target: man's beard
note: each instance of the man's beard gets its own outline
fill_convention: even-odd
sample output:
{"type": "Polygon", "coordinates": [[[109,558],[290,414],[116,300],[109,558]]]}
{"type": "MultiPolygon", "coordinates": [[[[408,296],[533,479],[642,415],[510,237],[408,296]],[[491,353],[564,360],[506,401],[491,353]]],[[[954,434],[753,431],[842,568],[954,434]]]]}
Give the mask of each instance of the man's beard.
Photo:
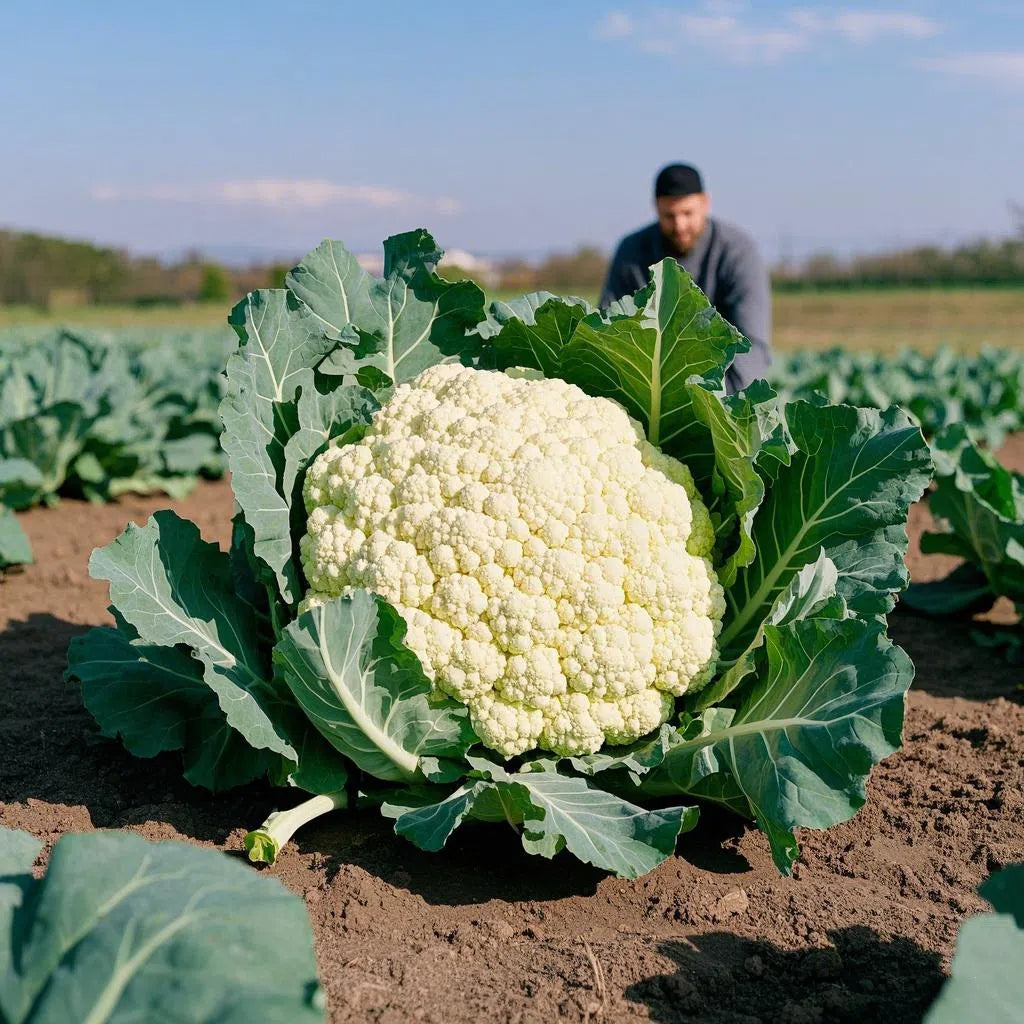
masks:
{"type": "Polygon", "coordinates": [[[665,249],[668,254],[674,258],[680,258],[686,255],[692,245],[686,249],[682,249],[673,237],[662,231],[661,233],[665,249]]]}

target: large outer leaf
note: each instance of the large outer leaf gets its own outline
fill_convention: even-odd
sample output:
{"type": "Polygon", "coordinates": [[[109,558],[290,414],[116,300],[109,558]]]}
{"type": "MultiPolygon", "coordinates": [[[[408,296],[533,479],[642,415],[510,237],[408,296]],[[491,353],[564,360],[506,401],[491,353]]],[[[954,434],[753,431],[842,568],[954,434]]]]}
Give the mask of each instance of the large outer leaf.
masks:
{"type": "Polygon", "coordinates": [[[653,736],[642,738],[629,745],[616,747],[608,746],[594,753],[570,758],[569,762],[575,771],[588,776],[615,770],[626,770],[636,780],[663,762],[669,750],[679,740],[678,731],[671,725],[665,722],[653,736]]]}
{"type": "Polygon", "coordinates": [[[218,474],[221,469],[221,458],[216,434],[197,430],[185,437],[165,439],[160,446],[160,455],[165,472],[170,475],[197,475],[203,473],[218,474]]]}
{"type": "Polygon", "coordinates": [[[0,569],[17,564],[29,564],[34,560],[29,539],[18,522],[14,512],[0,504],[0,569]]]}
{"type": "Polygon", "coordinates": [[[1019,863],[1010,866],[989,876],[979,887],[979,894],[990,903],[997,913],[1011,915],[1019,929],[1024,929],[1024,863],[1019,863]]]}
{"type": "Polygon", "coordinates": [[[421,776],[420,757],[461,757],[475,738],[469,726],[467,708],[450,701],[430,701],[430,685],[415,655],[403,645],[404,621],[384,600],[365,591],[355,591],[351,597],[338,598],[301,616],[287,627],[273,654],[293,695],[309,719],[334,747],[371,775],[384,780],[409,781],[421,776]]]}
{"type": "Polygon", "coordinates": [[[565,848],[581,861],[630,879],[648,872],[673,853],[678,835],[695,827],[698,815],[697,808],[676,806],[650,812],[591,784],[586,779],[557,772],[554,761],[538,761],[513,774],[486,758],[470,755],[467,759],[478,780],[470,780],[439,802],[404,808],[385,804],[384,813],[396,818],[395,830],[424,850],[441,850],[452,831],[468,816],[487,821],[506,820],[522,828],[522,843],[527,852],[550,858],[565,848]]]}
{"type": "Polygon", "coordinates": [[[9,921],[0,916],[6,932],[0,935],[0,1017],[11,1024],[96,1024],[109,1020],[130,1020],[311,1022],[323,1020],[323,999],[317,980],[311,931],[303,902],[273,879],[261,877],[225,855],[177,843],[152,844],[126,833],[98,833],[64,836],[53,850],[45,878],[35,882],[26,872],[27,845],[12,843],[4,829],[0,865],[6,886],[17,880],[32,895],[9,921]]]}
{"type": "MultiPolygon", "coordinates": [[[[569,759],[574,769],[586,775],[602,773],[601,786],[627,799],[637,797],[636,787],[655,769],[663,764],[673,748],[710,732],[714,728],[719,713],[727,726],[735,710],[728,708],[712,712],[700,718],[688,718],[683,729],[665,723],[654,738],[639,741],[627,748],[606,748],[595,754],[569,759]]],[[[671,773],[662,773],[647,781],[643,793],[648,796],[674,796],[683,793],[721,804],[746,817],[752,816],[749,804],[735,781],[717,761],[712,747],[703,746],[691,756],[674,759],[671,773]]]]}
{"type": "Polygon", "coordinates": [[[187,780],[214,790],[226,789],[268,773],[276,783],[288,783],[314,793],[333,793],[345,786],[347,764],[317,732],[293,702],[285,684],[271,675],[271,643],[264,618],[267,593],[256,586],[250,570],[251,546],[244,522],[238,518],[230,554],[200,540],[195,526],[166,511],[157,513],[142,531],[132,525],[113,545],[96,551],[90,565],[93,574],[110,580],[117,630],[97,629],[71,643],[67,676],[81,680],[85,702],[107,736],[121,735],[127,748],[139,756],[153,756],[161,751],[182,749],[187,780]]]}
{"type": "Polygon", "coordinates": [[[268,749],[294,762],[298,756],[284,734],[277,708],[287,697],[272,679],[267,648],[262,645],[256,611],[235,593],[230,557],[215,545],[202,541],[195,525],[166,510],[156,513],[142,529],[132,524],[113,544],[93,552],[89,565],[93,578],[110,580],[111,602],[146,643],[167,647],[183,644],[191,649],[202,666],[205,683],[215,692],[228,724],[257,749],[268,749]]]}
{"type": "Polygon", "coordinates": [[[631,799],[638,796],[637,786],[641,786],[640,795],[644,798],[677,797],[681,794],[720,804],[745,817],[753,817],[753,812],[741,787],[717,755],[715,747],[706,742],[706,738],[729,726],[735,714],[734,708],[711,708],[699,717],[685,717],[682,727],[674,729],[665,746],[664,754],[648,765],[645,773],[638,773],[627,765],[606,764],[606,769],[626,767],[628,777],[612,770],[602,782],[610,790],[631,799]]]}
{"type": "Polygon", "coordinates": [[[505,816],[523,826],[522,843],[527,852],[550,858],[564,848],[582,861],[625,877],[637,877],[651,870],[673,853],[678,835],[693,828],[698,818],[697,808],[678,806],[649,811],[594,786],[585,779],[559,773],[552,761],[532,762],[528,769],[512,774],[484,759],[469,757],[469,763],[491,780],[505,816]]]}
{"type": "MultiPolygon", "coordinates": [[[[922,552],[950,554],[964,558],[984,575],[991,597],[1004,595],[1016,602],[1024,602],[1024,478],[1001,466],[993,456],[975,446],[964,428],[958,425],[942,433],[935,441],[936,488],[929,498],[930,511],[945,525],[946,532],[924,534],[921,543],[922,552]]],[[[968,587],[965,594],[942,593],[952,604],[951,610],[960,610],[976,603],[979,595],[970,593],[981,582],[975,579],[974,588],[968,587]]],[[[911,605],[928,611],[929,591],[910,594],[911,605]]],[[[960,573],[959,582],[970,570],[960,573]]],[[[947,584],[944,590],[952,590],[952,584],[947,584]]]]}
{"type": "Polygon", "coordinates": [[[737,709],[713,708],[703,713],[701,732],[672,747],[662,765],[645,776],[639,789],[652,796],[694,792],[695,781],[725,772],[735,781],[772,844],[776,865],[787,874],[798,852],[791,830],[798,826],[824,828],[850,818],[865,801],[865,779],[872,766],[900,746],[905,694],[913,677],[913,666],[905,653],[884,636],[884,623],[878,620],[812,618],[763,628],[768,667],[737,709]]]}
{"type": "Polygon", "coordinates": [[[325,742],[297,708],[279,704],[275,710],[275,724],[296,754],[285,758],[266,749],[256,749],[229,724],[215,693],[204,681],[200,663],[180,647],[161,647],[140,641],[130,625],[117,617],[119,628],[99,627],[71,641],[66,677],[80,680],[84,705],[100,725],[103,736],[119,737],[132,755],[149,758],[165,751],[181,750],[186,780],[214,791],[230,789],[268,774],[278,784],[290,784],[313,793],[332,793],[344,788],[348,775],[345,761],[325,742]]]}
{"type": "Polygon", "coordinates": [[[39,480],[33,485],[23,480],[23,487],[8,486],[4,502],[17,508],[23,508],[45,499],[53,500],[66,478],[70,466],[81,450],[92,420],[78,403],[60,402],[33,413],[22,419],[12,421],[0,427],[0,459],[26,460],[34,465],[39,473],[39,480]]]}
{"type": "Polygon", "coordinates": [[[777,626],[800,619],[816,617],[843,618],[847,611],[842,598],[837,595],[838,573],[835,565],[821,550],[817,560],[804,566],[777,597],[765,621],[758,629],[747,648],[732,661],[720,661],[715,680],[695,696],[693,706],[698,709],[704,709],[721,702],[751,674],[756,670],[756,655],[764,641],[764,629],[768,624],[777,626]]]}
{"type": "Polygon", "coordinates": [[[705,482],[704,498],[719,520],[717,530],[719,557],[716,564],[719,581],[726,588],[733,583],[739,568],[749,564],[755,556],[755,545],[751,535],[752,523],[765,494],[764,482],[754,466],[762,447],[762,420],[758,414],[758,407],[772,402],[776,394],[759,380],[741,395],[723,399],[705,387],[703,382],[691,382],[687,386],[696,418],[705,425],[711,435],[714,453],[710,489],[705,482]]]}
{"type": "Polygon", "coordinates": [[[255,750],[227,721],[214,692],[204,682],[201,664],[181,647],[162,647],[130,639],[134,631],[124,622],[119,629],[100,627],[72,640],[68,653],[68,676],[80,680],[84,705],[98,722],[105,737],[120,736],[127,750],[137,757],[151,757],[165,751],[182,750],[185,779],[216,792],[257,779],[276,765],[277,758],[269,750],[255,750]]]}
{"type": "Polygon", "coordinates": [[[43,476],[35,464],[26,458],[16,457],[2,457],[0,461],[0,505],[5,505],[11,508],[22,508],[32,503],[34,493],[43,485],[43,476]]]}
{"type": "Polygon", "coordinates": [[[705,296],[674,260],[667,259],[651,267],[651,284],[636,295],[637,312],[632,316],[613,316],[608,321],[593,313],[578,326],[563,354],[560,375],[592,394],[608,395],[623,403],[644,426],[649,440],[670,454],[678,455],[689,463],[691,450],[710,452],[706,429],[694,416],[687,380],[694,375],[704,377],[711,388],[719,386],[734,355],[750,346],[710,305],[705,296]]]}
{"type": "Polygon", "coordinates": [[[15,918],[30,896],[37,884],[31,873],[31,869],[43,846],[42,842],[23,831],[0,827],[0,1019],[7,1021],[5,1014],[6,999],[13,998],[14,987],[10,940],[15,918]]]}
{"type": "Polygon", "coordinates": [[[8,424],[21,420],[28,420],[56,406],[66,406],[78,409],[82,421],[89,422],[95,418],[102,397],[108,386],[99,371],[106,353],[104,346],[61,330],[7,353],[0,370],[0,435],[8,424]]]}
{"type": "Polygon", "coordinates": [[[431,794],[425,794],[423,800],[416,800],[421,795],[415,792],[408,797],[401,793],[401,803],[384,802],[381,806],[381,814],[395,819],[395,832],[426,852],[438,852],[443,848],[450,836],[472,810],[479,797],[490,788],[490,782],[480,780],[466,782],[448,795],[436,800],[431,800],[431,794]]]}
{"type": "Polygon", "coordinates": [[[565,848],[580,860],[623,877],[637,877],[651,870],[673,853],[678,835],[696,826],[698,812],[696,808],[678,806],[649,811],[594,787],[585,780],[561,774],[554,770],[508,773],[492,770],[491,777],[497,789],[509,797],[522,816],[524,849],[549,858],[565,848]]]}
{"type": "Polygon", "coordinates": [[[484,294],[473,281],[446,282],[433,272],[443,253],[424,229],[392,236],[384,242],[384,277],[381,281],[367,275],[339,242],[325,241],[287,276],[288,286],[328,334],[342,338],[342,345],[332,353],[331,372],[355,374],[371,366],[382,373],[394,384],[405,383],[433,364],[453,360],[470,360],[479,353],[480,339],[466,335],[484,319],[484,294]],[[352,327],[358,334],[358,341],[352,336],[352,327]]]}
{"type": "Polygon", "coordinates": [[[319,323],[292,294],[280,290],[253,292],[232,311],[230,321],[240,337],[240,348],[227,363],[227,392],[220,409],[224,427],[222,442],[231,472],[235,498],[254,534],[254,552],[274,572],[281,595],[291,605],[301,598],[300,573],[293,559],[289,497],[281,488],[287,441],[298,428],[294,404],[299,388],[313,388],[312,368],[338,343],[323,334],[319,323]]]}
{"type": "Polygon", "coordinates": [[[924,492],[931,466],[928,449],[917,426],[898,408],[885,411],[821,406],[800,402],[787,405],[786,417],[796,451],[789,466],[782,467],[754,521],[752,535],[758,553],[754,563],[739,570],[735,584],[727,591],[728,611],[720,643],[727,661],[747,647],[778,597],[799,570],[824,550],[840,571],[839,593],[857,615],[882,615],[892,608],[896,594],[905,584],[906,521],[909,505],[924,492]]]}
{"type": "Polygon", "coordinates": [[[940,616],[960,614],[969,615],[989,609],[992,605],[995,595],[987,577],[980,567],[970,562],[959,566],[943,579],[921,583],[912,583],[901,599],[906,606],[929,615],[940,616]]]}
{"type": "Polygon", "coordinates": [[[1024,864],[1014,864],[993,875],[982,884],[979,891],[993,906],[995,912],[978,915],[966,921],[958,934],[956,952],[950,968],[951,977],[945,984],[925,1019],[925,1024],[963,1024],[977,1021],[986,1024],[1008,1024],[1019,1020],[1024,1002],[1024,977],[1018,967],[1024,962],[1024,864]]]}
{"type": "Polygon", "coordinates": [[[496,365],[501,369],[518,366],[540,369],[546,377],[558,376],[563,352],[583,318],[594,312],[591,306],[582,299],[564,299],[547,292],[541,291],[508,301],[494,303],[488,322],[489,328],[480,332],[494,339],[493,347],[496,365]]]}

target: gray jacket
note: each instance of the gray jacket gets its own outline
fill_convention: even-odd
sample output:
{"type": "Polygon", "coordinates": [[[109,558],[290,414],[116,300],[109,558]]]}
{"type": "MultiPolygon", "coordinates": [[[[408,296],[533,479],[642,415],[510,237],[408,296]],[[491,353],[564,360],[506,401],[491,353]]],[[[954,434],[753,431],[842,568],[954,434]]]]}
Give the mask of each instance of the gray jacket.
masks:
{"type": "MultiPolygon", "coordinates": [[[[753,238],[734,225],[709,217],[704,230],[691,250],[677,261],[691,276],[720,314],[751,342],[750,351],[736,357],[726,376],[727,390],[734,393],[765,374],[770,363],[771,301],[769,276],[753,238]]],[[[615,252],[600,299],[602,307],[626,295],[631,295],[649,283],[648,267],[669,256],[659,224],[655,222],[623,239],[615,252]]]]}

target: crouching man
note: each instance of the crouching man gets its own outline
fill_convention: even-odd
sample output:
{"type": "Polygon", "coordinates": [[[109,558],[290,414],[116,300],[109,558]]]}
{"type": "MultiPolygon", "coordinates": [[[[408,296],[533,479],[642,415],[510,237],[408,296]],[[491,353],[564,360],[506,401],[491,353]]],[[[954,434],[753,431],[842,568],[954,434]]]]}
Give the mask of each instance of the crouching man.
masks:
{"type": "Polygon", "coordinates": [[[662,169],[655,180],[654,199],[658,220],[624,238],[615,252],[600,299],[602,307],[648,284],[648,267],[671,256],[685,269],[721,315],[751,342],[751,350],[736,357],[725,378],[728,392],[738,391],[765,374],[770,362],[771,300],[769,276],[753,239],[740,228],[710,216],[710,198],[696,169],[686,164],[672,164],[662,169]]]}

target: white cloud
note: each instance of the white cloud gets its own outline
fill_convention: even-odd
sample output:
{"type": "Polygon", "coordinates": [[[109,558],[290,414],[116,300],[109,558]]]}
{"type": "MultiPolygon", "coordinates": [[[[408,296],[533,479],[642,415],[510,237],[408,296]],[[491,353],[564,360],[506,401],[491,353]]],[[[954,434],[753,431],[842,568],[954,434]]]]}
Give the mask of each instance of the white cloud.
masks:
{"type": "Polygon", "coordinates": [[[759,29],[744,25],[734,13],[736,4],[706,3],[702,13],[695,14],[659,9],[639,19],[634,19],[621,12],[611,12],[598,24],[595,35],[604,40],[630,40],[643,52],[667,56],[687,51],[696,45],[739,64],[773,62],[806,45],[800,33],[784,27],[759,29]]]}
{"type": "Polygon", "coordinates": [[[829,18],[816,11],[801,9],[794,9],[786,12],[785,19],[790,26],[805,33],[809,36],[827,31],[829,27],[829,18]]]}
{"type": "Polygon", "coordinates": [[[941,26],[930,18],[902,12],[856,11],[848,10],[836,15],[832,20],[833,27],[839,33],[851,41],[860,44],[869,43],[882,36],[898,36],[917,39],[933,37],[941,32],[941,26]]]}
{"type": "Polygon", "coordinates": [[[463,211],[463,204],[460,200],[450,197],[441,197],[433,202],[433,209],[440,214],[447,215],[454,215],[463,211]]]}
{"type": "Polygon", "coordinates": [[[924,69],[955,75],[981,78],[1002,84],[1024,84],[1024,51],[1019,52],[1003,52],[969,53],[921,60],[917,63],[924,69]]]}
{"type": "Polygon", "coordinates": [[[336,203],[349,203],[379,207],[389,207],[404,204],[412,198],[407,192],[376,185],[349,185],[320,180],[261,180],[231,181],[215,186],[216,197],[225,201],[277,207],[320,207],[336,203]]]}
{"type": "Polygon", "coordinates": [[[258,206],[281,209],[314,209],[336,204],[350,204],[381,208],[426,205],[442,214],[453,214],[461,211],[461,202],[445,197],[433,200],[418,197],[404,190],[378,185],[352,185],[316,179],[254,179],[231,181],[202,185],[157,184],[135,188],[121,188],[109,185],[96,186],[91,193],[93,200],[105,202],[140,201],[180,203],[214,203],[258,206]]]}
{"type": "Polygon", "coordinates": [[[618,10],[607,13],[596,26],[595,35],[604,40],[627,40],[644,52],[662,55],[673,55],[701,48],[731,63],[742,65],[775,63],[830,37],[865,45],[887,36],[919,39],[933,36],[943,31],[940,24],[931,19],[905,12],[844,10],[835,14],[794,7],[774,23],[760,24],[750,20],[750,5],[736,0],[706,0],[696,13],[657,7],[636,18],[618,10]]]}
{"type": "Polygon", "coordinates": [[[632,35],[634,28],[633,20],[626,13],[619,11],[609,11],[601,20],[595,28],[595,35],[601,39],[616,39],[627,38],[632,35]]]}
{"type": "Polygon", "coordinates": [[[676,14],[661,11],[657,19],[656,38],[661,41],[663,52],[675,52],[696,44],[739,64],[772,63],[808,45],[801,34],[786,28],[755,28],[744,24],[733,14],[710,13],[704,14],[676,14]]]}

